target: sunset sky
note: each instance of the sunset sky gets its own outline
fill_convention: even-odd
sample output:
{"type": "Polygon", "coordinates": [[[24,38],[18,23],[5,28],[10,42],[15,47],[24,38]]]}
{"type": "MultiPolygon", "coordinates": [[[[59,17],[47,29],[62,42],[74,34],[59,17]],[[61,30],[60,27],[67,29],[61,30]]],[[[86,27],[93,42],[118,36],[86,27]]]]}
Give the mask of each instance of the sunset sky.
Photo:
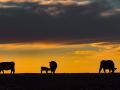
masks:
{"type": "Polygon", "coordinates": [[[93,72],[97,73],[99,68],[100,61],[104,59],[108,59],[114,61],[116,67],[118,68],[116,72],[120,72],[120,0],[0,0],[0,62],[7,61],[14,61],[15,63],[16,73],[40,73],[40,66],[49,66],[49,61],[54,60],[58,63],[57,73],[93,73],[93,72]]]}

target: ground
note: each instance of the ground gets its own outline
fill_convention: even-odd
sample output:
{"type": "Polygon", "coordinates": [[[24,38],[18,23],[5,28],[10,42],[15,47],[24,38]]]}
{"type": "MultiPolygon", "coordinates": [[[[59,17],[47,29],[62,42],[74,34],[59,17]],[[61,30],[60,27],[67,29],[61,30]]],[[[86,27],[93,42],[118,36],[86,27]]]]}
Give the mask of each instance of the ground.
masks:
{"type": "Polygon", "coordinates": [[[5,74],[4,77],[1,73],[0,78],[0,90],[120,90],[120,75],[119,73],[111,74],[107,74],[89,73],[63,73],[54,75],[48,74],[40,74],[28,73],[26,74],[16,74],[13,76],[14,75],[5,74]]]}

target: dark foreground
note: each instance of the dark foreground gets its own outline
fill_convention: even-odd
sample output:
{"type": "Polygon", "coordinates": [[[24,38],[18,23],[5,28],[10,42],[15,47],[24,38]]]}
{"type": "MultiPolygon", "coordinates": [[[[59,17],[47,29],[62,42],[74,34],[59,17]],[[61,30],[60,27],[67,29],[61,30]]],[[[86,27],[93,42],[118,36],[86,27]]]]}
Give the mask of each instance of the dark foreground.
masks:
{"type": "Polygon", "coordinates": [[[48,74],[49,75],[43,74],[44,75],[38,74],[16,74],[13,76],[7,74],[6,76],[0,75],[0,90],[120,90],[120,75],[119,73],[113,74],[103,74],[87,73],[82,73],[78,74],[58,74],[54,75],[48,74]]]}

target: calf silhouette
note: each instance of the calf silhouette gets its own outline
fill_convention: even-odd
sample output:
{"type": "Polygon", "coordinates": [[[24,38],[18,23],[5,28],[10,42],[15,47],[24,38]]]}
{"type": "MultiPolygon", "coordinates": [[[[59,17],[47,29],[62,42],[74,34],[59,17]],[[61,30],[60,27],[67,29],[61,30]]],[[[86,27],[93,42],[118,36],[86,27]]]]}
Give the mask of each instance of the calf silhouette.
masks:
{"type": "Polygon", "coordinates": [[[15,70],[15,63],[13,62],[0,62],[0,73],[2,71],[4,75],[4,70],[11,70],[11,74],[14,74],[15,70]]]}
{"type": "Polygon", "coordinates": [[[100,63],[99,74],[103,68],[104,72],[105,73],[106,73],[106,69],[110,70],[109,71],[109,73],[114,73],[114,71],[118,68],[115,68],[114,62],[111,60],[102,60],[100,63]]]}
{"type": "Polygon", "coordinates": [[[47,74],[49,70],[50,72],[50,68],[46,67],[41,67],[41,75],[43,71],[46,71],[47,74]]]}
{"type": "Polygon", "coordinates": [[[54,61],[50,61],[52,62],[48,62],[50,63],[50,67],[51,73],[53,73],[54,74],[57,68],[57,63],[54,61]]]}

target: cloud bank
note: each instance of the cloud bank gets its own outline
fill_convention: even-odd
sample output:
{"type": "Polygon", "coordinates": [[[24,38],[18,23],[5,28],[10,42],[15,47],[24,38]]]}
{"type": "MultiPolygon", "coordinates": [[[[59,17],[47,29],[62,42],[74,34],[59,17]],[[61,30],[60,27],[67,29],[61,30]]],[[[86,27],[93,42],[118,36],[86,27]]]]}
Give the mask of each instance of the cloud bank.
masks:
{"type": "Polygon", "coordinates": [[[93,3],[88,3],[86,0],[86,4],[78,4],[82,2],[80,2],[76,4],[68,5],[59,4],[41,5],[38,3],[33,3],[27,2],[22,3],[12,2],[1,2],[0,15],[0,43],[28,43],[35,42],[50,43],[71,44],[92,43],[99,42],[103,42],[118,43],[120,42],[119,37],[120,39],[120,24],[119,26],[120,20],[119,9],[119,5],[116,4],[117,0],[113,5],[109,4],[113,1],[107,0],[105,2],[108,6],[105,7],[103,3],[105,3],[101,0],[101,2],[91,1],[93,3]]]}

